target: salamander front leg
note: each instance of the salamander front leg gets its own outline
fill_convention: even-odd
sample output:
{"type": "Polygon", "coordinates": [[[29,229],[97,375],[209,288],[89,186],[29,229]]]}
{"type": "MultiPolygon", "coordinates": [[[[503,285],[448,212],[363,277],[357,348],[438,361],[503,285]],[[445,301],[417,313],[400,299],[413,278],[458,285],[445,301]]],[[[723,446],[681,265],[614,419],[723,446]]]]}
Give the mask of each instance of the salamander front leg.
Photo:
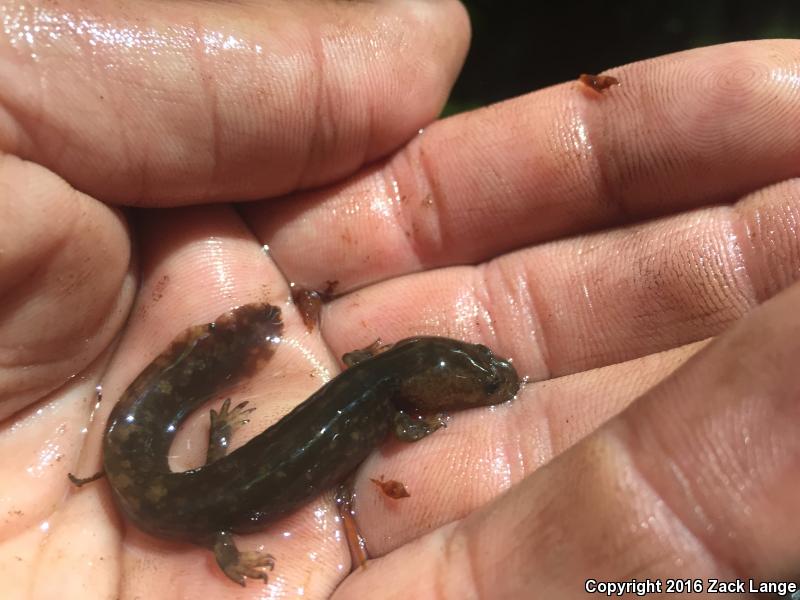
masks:
{"type": "Polygon", "coordinates": [[[419,440],[432,433],[442,427],[446,427],[447,417],[446,413],[440,413],[432,415],[420,416],[414,416],[401,410],[394,414],[393,423],[393,432],[396,438],[401,441],[411,442],[419,440]]]}
{"type": "Polygon", "coordinates": [[[218,532],[214,538],[213,550],[217,563],[228,578],[244,587],[246,583],[245,578],[260,579],[266,584],[268,580],[267,572],[273,570],[275,563],[275,558],[271,554],[252,551],[239,551],[230,532],[218,532]]]}
{"type": "Polygon", "coordinates": [[[361,349],[354,350],[343,355],[342,360],[346,367],[351,367],[388,350],[392,348],[394,344],[383,344],[381,340],[378,339],[368,346],[361,349]]]}
{"type": "Polygon", "coordinates": [[[223,403],[218,414],[213,408],[210,412],[210,419],[209,442],[207,452],[206,465],[224,457],[227,453],[233,433],[238,429],[249,422],[248,415],[253,412],[255,408],[247,408],[247,400],[230,409],[232,399],[228,398],[223,403]]]}
{"type": "MultiPolygon", "coordinates": [[[[268,580],[267,572],[274,570],[275,558],[271,554],[252,551],[241,552],[237,549],[232,532],[223,531],[215,535],[212,548],[218,565],[229,579],[245,587],[246,578],[263,580],[266,584],[268,580]]],[[[210,429],[206,465],[224,457],[228,453],[231,437],[235,431],[249,422],[248,416],[255,408],[246,408],[247,402],[242,402],[231,409],[231,399],[227,398],[218,412],[212,409],[210,413],[210,429]]]]}

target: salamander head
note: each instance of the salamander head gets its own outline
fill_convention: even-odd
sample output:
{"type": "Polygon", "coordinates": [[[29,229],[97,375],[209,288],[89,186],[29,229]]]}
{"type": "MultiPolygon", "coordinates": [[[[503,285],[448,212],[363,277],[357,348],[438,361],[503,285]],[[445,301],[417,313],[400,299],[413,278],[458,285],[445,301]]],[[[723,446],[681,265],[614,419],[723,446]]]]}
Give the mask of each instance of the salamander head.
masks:
{"type": "Polygon", "coordinates": [[[471,373],[477,383],[481,386],[485,401],[479,403],[489,405],[505,402],[513,398],[519,389],[520,385],[520,379],[515,369],[509,360],[503,359],[497,356],[487,347],[481,344],[470,344],[464,343],[461,350],[468,359],[464,364],[464,368],[471,373]]]}
{"type": "Polygon", "coordinates": [[[412,375],[405,377],[400,385],[399,401],[408,407],[424,412],[437,412],[503,403],[513,398],[520,386],[519,376],[510,361],[497,357],[487,346],[441,337],[419,337],[401,341],[395,346],[399,350],[404,347],[408,350],[414,349],[412,375]]]}

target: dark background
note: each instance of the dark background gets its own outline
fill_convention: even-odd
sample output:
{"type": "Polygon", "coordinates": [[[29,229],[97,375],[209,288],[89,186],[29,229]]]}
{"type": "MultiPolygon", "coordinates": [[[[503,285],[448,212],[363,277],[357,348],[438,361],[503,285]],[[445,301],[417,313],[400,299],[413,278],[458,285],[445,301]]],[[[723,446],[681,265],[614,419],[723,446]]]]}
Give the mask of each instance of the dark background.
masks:
{"type": "Polygon", "coordinates": [[[611,3],[592,0],[463,0],[470,14],[473,30],[473,40],[465,66],[448,103],[447,113],[457,112],[515,96],[557,83],[574,79],[582,72],[593,73],[638,60],[691,48],[738,40],[783,37],[800,38],[800,0],[623,0],[611,3]]]}

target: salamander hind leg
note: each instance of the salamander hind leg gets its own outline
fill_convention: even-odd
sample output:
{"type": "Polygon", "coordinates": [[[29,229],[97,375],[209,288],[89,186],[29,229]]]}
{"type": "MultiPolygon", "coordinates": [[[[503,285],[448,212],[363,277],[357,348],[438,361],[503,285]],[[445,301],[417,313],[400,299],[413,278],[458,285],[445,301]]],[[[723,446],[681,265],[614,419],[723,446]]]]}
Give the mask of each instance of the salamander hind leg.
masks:
{"type": "Polygon", "coordinates": [[[271,554],[254,551],[239,551],[230,532],[218,532],[214,538],[213,550],[217,563],[227,577],[236,583],[244,587],[246,583],[246,578],[263,580],[265,584],[269,581],[267,572],[273,570],[275,563],[275,558],[271,554]]]}
{"type": "Polygon", "coordinates": [[[429,435],[440,428],[446,427],[447,417],[446,413],[440,413],[432,415],[420,416],[414,416],[401,410],[395,413],[393,420],[393,432],[395,437],[401,441],[411,442],[419,440],[429,435]]]}
{"type": "Polygon", "coordinates": [[[209,442],[207,451],[206,464],[209,464],[225,456],[228,450],[233,433],[238,429],[249,422],[248,415],[253,412],[255,408],[246,408],[248,401],[242,402],[231,409],[231,399],[229,398],[224,401],[218,413],[213,408],[210,412],[210,419],[209,442]]]}

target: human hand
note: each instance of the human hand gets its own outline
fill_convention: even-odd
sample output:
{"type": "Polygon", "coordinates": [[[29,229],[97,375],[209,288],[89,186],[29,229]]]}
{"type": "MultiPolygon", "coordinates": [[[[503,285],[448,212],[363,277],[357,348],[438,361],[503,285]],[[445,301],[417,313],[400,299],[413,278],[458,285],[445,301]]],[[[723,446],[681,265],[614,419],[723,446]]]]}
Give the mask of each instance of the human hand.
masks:
{"type": "MultiPolygon", "coordinates": [[[[195,553],[184,580],[156,587],[172,570],[162,561],[137,560],[157,547],[146,541],[140,554],[114,514],[101,483],[76,493],[65,475],[97,467],[97,435],[122,379],[132,374],[180,328],[253,296],[282,301],[278,288],[270,295],[264,256],[232,207],[126,214],[98,201],[159,207],[269,197],[335,181],[400,146],[438,114],[467,49],[468,23],[462,6],[454,1],[375,3],[332,2],[88,4],[2,4],[0,147],[4,154],[0,163],[0,278],[3,302],[2,339],[2,485],[3,597],[68,598],[130,597],[143,587],[171,597],[216,584],[221,596],[240,593],[206,564],[207,552],[195,553]],[[95,400],[94,386],[102,381],[108,391],[88,437],[82,432],[95,400]],[[172,239],[152,239],[160,223],[181,231],[172,239]],[[160,564],[158,576],[144,578],[134,565],[160,564]],[[154,269],[167,277],[150,280],[154,269]]],[[[338,572],[309,587],[309,594],[330,589],[338,572]]],[[[264,592],[252,585],[250,595],[264,592]]]]}
{"type": "MultiPolygon", "coordinates": [[[[455,417],[452,428],[396,456],[374,455],[360,472],[403,474],[413,497],[401,506],[388,503],[361,481],[367,499],[360,520],[379,559],[351,576],[336,592],[335,599],[374,597],[578,598],[587,596],[586,582],[660,581],[666,593],[669,578],[701,584],[710,596],[710,578],[743,579],[744,591],[727,597],[774,597],[749,592],[766,582],[796,582],[798,561],[796,503],[800,458],[796,429],[800,383],[796,365],[800,327],[800,244],[797,227],[800,210],[800,138],[797,134],[800,42],[762,41],[698,49],[613,70],[623,84],[600,95],[569,83],[437,124],[410,154],[428,157],[426,173],[435,201],[423,228],[417,224],[404,267],[385,268],[383,278],[416,268],[446,267],[364,287],[352,301],[333,305],[326,316],[333,325],[355,312],[356,323],[377,324],[386,339],[429,327],[459,337],[477,338],[515,359],[518,370],[533,378],[514,403],[455,417]],[[458,263],[480,263],[479,267],[452,267],[458,263]]],[[[288,251],[276,256],[291,274],[302,267],[288,251]]],[[[303,229],[277,232],[300,248],[303,229]]],[[[335,325],[324,331],[334,341],[347,333],[335,325]]],[[[401,221],[418,223],[421,207],[401,221]]]]}
{"type": "MultiPolygon", "coordinates": [[[[109,367],[100,360],[78,380],[48,399],[43,411],[3,433],[16,456],[37,457],[38,476],[57,488],[55,448],[65,457],[74,457],[82,441],[77,435],[94,381],[102,375],[106,401],[113,401],[141,367],[185,326],[211,318],[229,306],[253,300],[286,301],[286,283],[258,248],[264,240],[289,278],[311,286],[336,278],[344,296],[325,307],[321,337],[309,336],[286,306],[290,342],[244,392],[261,403],[250,432],[259,430],[318,386],[320,371],[336,367],[333,357],[381,336],[388,341],[413,333],[437,333],[484,341],[502,354],[515,356],[519,370],[544,383],[531,383],[511,405],[455,415],[450,428],[412,446],[384,448],[360,469],[359,518],[374,555],[392,553],[353,575],[339,593],[413,596],[422,587],[476,584],[496,596],[538,592],[550,597],[578,595],[590,566],[603,573],[632,572],[630,559],[641,559],[649,569],[674,562],[652,560],[678,550],[688,570],[698,546],[662,543],[684,540],[647,488],[627,486],[634,469],[620,469],[621,431],[653,433],[652,416],[668,433],[669,399],[639,401],[623,418],[571,449],[566,450],[688,358],[696,347],[684,345],[718,333],[757,303],[789,284],[796,269],[794,237],[767,232],[791,229],[792,182],[765,190],[737,204],[741,235],[735,236],[727,209],[710,209],[560,242],[549,240],[622,222],[614,207],[625,206],[630,220],[736,198],[793,175],[798,149],[791,132],[798,45],[772,42],[700,50],[618,70],[624,86],[598,99],[569,84],[436,124],[386,163],[363,171],[339,185],[275,202],[249,205],[239,213],[221,207],[142,213],[135,223],[143,274],[134,310],[109,367]],[[563,450],[565,454],[502,497],[497,506],[405,545],[432,527],[463,517],[563,450]],[[366,482],[369,475],[385,474],[406,482],[412,498],[391,505],[366,482]],[[637,140],[642,122],[655,113],[664,124],[646,140],[637,140]],[[486,517],[515,516],[510,535],[486,517]],[[585,502],[591,499],[608,511],[587,521],[585,502]],[[623,527],[651,507],[649,527],[623,527]],[[596,487],[575,495],[575,471],[596,487]],[[685,116],[691,108],[710,114],[692,121],[685,116]],[[453,267],[495,258],[483,267],[453,267]],[[743,247],[755,257],[743,265],[743,247]],[[449,553],[436,556],[444,541],[449,553]]],[[[65,486],[49,499],[33,486],[10,488],[28,494],[35,511],[5,539],[34,554],[30,562],[7,560],[11,576],[34,564],[28,585],[121,591],[121,595],[262,595],[260,586],[238,589],[215,572],[207,552],[154,540],[119,525],[100,483],[59,502],[65,486]]],[[[329,505],[323,499],[247,541],[262,544],[279,559],[271,586],[322,596],[345,574],[347,561],[329,505]]],[[[87,232],[66,238],[87,245],[80,257],[104,257],[124,242],[125,233],[111,212],[91,203],[105,221],[93,234],[112,238],[102,247],[87,243],[87,232]]],[[[205,415],[197,415],[175,447],[181,465],[198,460],[205,415]]],[[[92,426],[79,469],[85,475],[98,463],[97,443],[110,402],[105,403],[92,426]]],[[[105,286],[130,299],[133,284],[120,267],[105,286]]],[[[730,418],[730,409],[697,404],[708,425],[730,418]]],[[[75,312],[52,302],[48,324],[70,323],[75,312]]],[[[765,320],[776,319],[786,339],[792,327],[768,305],[765,320]]],[[[98,292],[76,284],[82,309],[98,292]]],[[[775,364],[778,355],[761,340],[755,349],[775,364]]],[[[773,480],[752,482],[790,484],[791,478],[773,468],[773,480]]],[[[703,441],[706,430],[685,430],[683,439],[703,441]]],[[[706,372],[698,357],[682,372],[706,372]]],[[[718,464],[706,453],[694,468],[718,464]]],[[[778,438],[791,458],[791,435],[778,438]]],[[[769,514],[788,536],[790,531],[773,510],[769,514]]],[[[19,254],[30,258],[39,242],[19,254]]],[[[683,394],[678,409],[692,407],[683,394]]],[[[717,493],[731,491],[717,481],[717,493]]]]}

